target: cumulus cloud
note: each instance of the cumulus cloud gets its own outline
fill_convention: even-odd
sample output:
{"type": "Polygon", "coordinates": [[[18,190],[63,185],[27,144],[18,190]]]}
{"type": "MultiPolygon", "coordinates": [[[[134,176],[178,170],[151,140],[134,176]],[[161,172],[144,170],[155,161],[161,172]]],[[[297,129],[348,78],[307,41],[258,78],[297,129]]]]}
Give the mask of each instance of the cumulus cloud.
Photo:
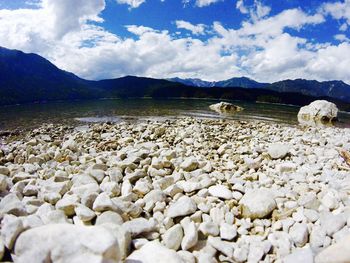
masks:
{"type": "Polygon", "coordinates": [[[236,4],[236,8],[243,14],[247,14],[249,13],[248,9],[244,4],[244,0],[237,0],[236,4]]]}
{"type": "Polygon", "coordinates": [[[196,0],[196,5],[199,7],[209,6],[210,5],[217,2],[221,1],[223,0],[196,0]]]}
{"type": "Polygon", "coordinates": [[[130,6],[132,8],[137,8],[142,4],[147,1],[145,0],[116,0],[118,4],[126,4],[130,6]]]}
{"type": "Polygon", "coordinates": [[[259,1],[258,0],[254,0],[254,2],[252,6],[246,6],[244,2],[244,0],[237,0],[236,5],[236,9],[237,9],[243,14],[248,14],[250,15],[250,19],[255,21],[265,17],[270,13],[271,9],[270,7],[263,4],[259,1]]]}
{"type": "Polygon", "coordinates": [[[343,1],[339,1],[324,3],[321,9],[324,13],[329,15],[338,20],[342,20],[345,22],[339,27],[340,31],[346,31],[348,27],[350,24],[350,0],[345,0],[343,1]]]}
{"type": "Polygon", "coordinates": [[[334,36],[334,40],[335,39],[342,42],[345,41],[350,41],[350,39],[344,34],[337,34],[334,36]]]}
{"type": "Polygon", "coordinates": [[[350,59],[343,54],[350,54],[350,45],[343,33],[334,37],[339,41],[337,44],[319,43],[309,39],[296,36],[293,32],[325,22],[323,14],[308,14],[299,9],[289,9],[272,16],[266,11],[261,11],[257,19],[250,19],[242,23],[241,27],[233,29],[216,22],[211,25],[193,25],[185,21],[176,23],[179,27],[192,31],[194,35],[184,37],[180,34],[139,25],[129,25],[125,28],[133,34],[133,38],[122,38],[108,31],[97,23],[101,22],[100,13],[105,7],[105,0],[76,0],[77,8],[72,8],[72,1],[43,0],[38,8],[34,9],[0,10],[0,45],[10,48],[20,49],[29,52],[35,52],[47,58],[61,68],[75,73],[82,77],[93,79],[112,78],[127,75],[135,75],[161,78],[174,77],[194,77],[211,80],[217,80],[244,75],[262,81],[275,81],[288,78],[342,79],[350,83],[349,71],[350,59]],[[70,23],[59,23],[64,17],[65,9],[74,14],[67,14],[70,23]],[[195,36],[206,31],[210,32],[205,39],[195,36]],[[83,4],[87,6],[79,10],[78,6],[83,4]]]}
{"type": "Polygon", "coordinates": [[[175,22],[178,29],[185,29],[192,32],[192,34],[197,35],[199,35],[204,34],[205,30],[205,26],[204,24],[200,24],[194,25],[186,21],[182,20],[179,20],[175,21],[175,22]]]}
{"type": "MultiPolygon", "coordinates": [[[[218,2],[222,1],[224,0],[195,0],[195,5],[198,7],[205,7],[218,2]]],[[[182,2],[184,5],[184,7],[188,5],[191,1],[192,0],[182,0],[182,2]]]]}

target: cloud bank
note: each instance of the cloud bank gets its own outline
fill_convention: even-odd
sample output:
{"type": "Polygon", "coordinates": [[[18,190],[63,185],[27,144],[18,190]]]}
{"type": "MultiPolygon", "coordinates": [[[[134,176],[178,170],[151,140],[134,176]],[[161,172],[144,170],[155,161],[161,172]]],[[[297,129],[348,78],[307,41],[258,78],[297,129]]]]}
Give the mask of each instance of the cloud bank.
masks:
{"type": "MultiPolygon", "coordinates": [[[[350,20],[350,0],[322,4],[315,13],[307,13],[299,9],[288,9],[270,16],[271,8],[256,0],[252,6],[246,6],[243,0],[238,0],[236,5],[231,6],[233,11],[237,8],[248,17],[239,28],[231,28],[218,22],[206,25],[202,24],[194,24],[189,21],[179,20],[173,22],[179,28],[188,31],[184,35],[139,25],[127,25],[126,29],[133,34],[132,38],[121,37],[108,31],[102,27],[101,13],[106,7],[105,0],[42,0],[37,9],[0,10],[0,45],[7,47],[40,54],[54,63],[59,67],[85,78],[92,79],[112,78],[127,75],[134,75],[161,78],[176,77],[192,77],[210,80],[220,80],[243,75],[262,81],[276,81],[289,78],[302,78],[323,80],[341,79],[349,83],[350,57],[343,54],[350,54],[350,43],[345,34],[335,34],[336,43],[318,43],[311,39],[299,36],[298,32],[306,28],[312,29],[315,25],[322,25],[326,19],[335,19],[339,21],[339,32],[345,31],[350,20]]],[[[117,0],[118,3],[128,4],[137,9],[145,0],[117,0]]],[[[203,7],[214,3],[214,0],[197,1],[196,5],[203,7]]]]}

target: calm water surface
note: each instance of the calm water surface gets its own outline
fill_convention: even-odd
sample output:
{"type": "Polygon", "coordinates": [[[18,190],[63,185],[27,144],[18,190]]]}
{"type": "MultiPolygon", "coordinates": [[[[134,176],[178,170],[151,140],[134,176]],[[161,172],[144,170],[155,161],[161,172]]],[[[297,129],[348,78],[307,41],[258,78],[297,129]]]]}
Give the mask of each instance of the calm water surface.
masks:
{"type": "MultiPolygon", "coordinates": [[[[152,99],[117,99],[113,100],[80,101],[68,102],[59,102],[43,104],[31,104],[0,107],[0,130],[27,129],[37,127],[44,123],[61,123],[78,125],[89,122],[103,122],[105,121],[118,122],[122,120],[133,120],[163,118],[174,118],[186,116],[191,116],[201,118],[224,118],[218,114],[209,110],[209,105],[218,102],[218,100],[180,99],[164,99],[160,100],[152,99]]],[[[293,125],[297,124],[297,115],[299,108],[294,106],[239,102],[235,101],[234,104],[244,107],[245,110],[227,118],[231,119],[248,120],[259,120],[270,121],[289,124],[293,125]]],[[[341,113],[339,117],[342,127],[350,127],[350,114],[341,113]]]]}

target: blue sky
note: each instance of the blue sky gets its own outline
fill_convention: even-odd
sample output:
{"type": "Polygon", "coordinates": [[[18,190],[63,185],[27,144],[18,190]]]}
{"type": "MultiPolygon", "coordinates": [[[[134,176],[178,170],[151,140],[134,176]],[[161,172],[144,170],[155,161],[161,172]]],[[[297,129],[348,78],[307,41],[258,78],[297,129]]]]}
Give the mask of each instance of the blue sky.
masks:
{"type": "Polygon", "coordinates": [[[276,81],[289,78],[301,78],[322,80],[339,79],[350,83],[348,71],[350,67],[350,36],[348,27],[350,23],[350,0],[329,1],[313,0],[174,0],[23,0],[16,1],[3,0],[0,4],[0,45],[9,48],[38,53],[62,68],[85,78],[94,79],[110,78],[131,75],[165,78],[176,76],[186,78],[194,77],[210,80],[218,80],[241,76],[247,76],[260,81],[276,81]]]}

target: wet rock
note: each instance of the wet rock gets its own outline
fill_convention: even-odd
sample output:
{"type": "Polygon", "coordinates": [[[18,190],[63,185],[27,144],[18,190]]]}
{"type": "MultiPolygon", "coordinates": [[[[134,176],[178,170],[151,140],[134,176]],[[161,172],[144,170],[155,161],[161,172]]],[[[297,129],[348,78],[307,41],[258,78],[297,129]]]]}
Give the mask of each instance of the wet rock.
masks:
{"type": "Polygon", "coordinates": [[[298,116],[298,120],[300,124],[304,125],[313,126],[317,126],[320,124],[325,124],[323,125],[331,124],[335,121],[337,120],[338,109],[335,104],[324,100],[316,100],[308,105],[303,107],[299,110],[298,116]]]}
{"type": "Polygon", "coordinates": [[[219,103],[210,105],[209,108],[214,111],[218,112],[218,113],[226,115],[229,114],[233,114],[235,113],[243,110],[243,108],[239,106],[234,105],[230,103],[225,102],[221,102],[219,103]]]}

